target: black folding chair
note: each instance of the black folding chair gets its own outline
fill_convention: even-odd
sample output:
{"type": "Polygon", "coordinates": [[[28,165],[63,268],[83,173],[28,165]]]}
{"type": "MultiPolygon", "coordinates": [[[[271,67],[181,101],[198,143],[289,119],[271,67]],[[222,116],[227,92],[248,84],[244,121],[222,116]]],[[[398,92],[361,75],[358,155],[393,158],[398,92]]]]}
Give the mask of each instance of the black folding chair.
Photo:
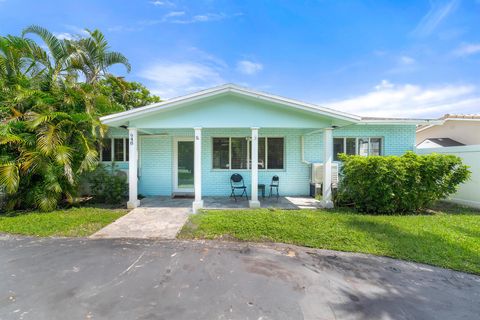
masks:
{"type": "Polygon", "coordinates": [[[279,177],[276,175],[272,177],[272,180],[270,186],[270,192],[269,197],[273,196],[272,195],[272,189],[276,188],[276,193],[277,199],[278,201],[279,195],[279,177]]]}
{"type": "Polygon", "coordinates": [[[239,195],[235,193],[237,190],[241,191],[240,198],[241,198],[244,194],[248,201],[247,189],[246,191],[247,187],[245,185],[243,177],[239,174],[237,173],[232,175],[230,179],[231,189],[231,193],[230,197],[234,196],[235,201],[237,201],[237,196],[239,195]]]}

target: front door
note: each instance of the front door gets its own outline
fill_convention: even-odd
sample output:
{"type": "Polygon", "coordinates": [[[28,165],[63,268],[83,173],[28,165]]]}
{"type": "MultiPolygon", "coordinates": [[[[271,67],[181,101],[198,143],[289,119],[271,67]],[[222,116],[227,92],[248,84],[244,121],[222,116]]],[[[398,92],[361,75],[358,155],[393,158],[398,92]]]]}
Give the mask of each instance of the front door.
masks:
{"type": "Polygon", "coordinates": [[[185,192],[188,193],[194,193],[194,142],[193,138],[176,138],[174,144],[174,192],[179,193],[185,192]]]}

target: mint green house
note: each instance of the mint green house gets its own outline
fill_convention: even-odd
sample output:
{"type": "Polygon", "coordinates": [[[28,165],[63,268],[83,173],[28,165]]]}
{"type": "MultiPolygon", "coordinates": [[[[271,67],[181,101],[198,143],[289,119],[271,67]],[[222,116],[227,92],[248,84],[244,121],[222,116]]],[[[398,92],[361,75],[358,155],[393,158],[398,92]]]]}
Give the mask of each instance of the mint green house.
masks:
{"type": "Polygon", "coordinates": [[[109,139],[101,153],[101,160],[107,163],[113,161],[122,169],[128,170],[129,192],[128,206],[132,208],[140,205],[138,194],[146,196],[185,194],[194,194],[193,211],[203,207],[203,196],[230,196],[230,176],[234,173],[242,174],[247,188],[250,207],[259,207],[258,184],[268,185],[274,175],[280,177],[280,195],[299,196],[309,195],[311,163],[323,163],[323,186],[322,205],[331,207],[332,164],[336,162],[338,153],[369,155],[399,155],[414,149],[416,124],[430,124],[430,120],[379,118],[366,118],[311,104],[251,90],[228,84],[155,104],[102,117],[100,121],[110,127],[109,139]]]}

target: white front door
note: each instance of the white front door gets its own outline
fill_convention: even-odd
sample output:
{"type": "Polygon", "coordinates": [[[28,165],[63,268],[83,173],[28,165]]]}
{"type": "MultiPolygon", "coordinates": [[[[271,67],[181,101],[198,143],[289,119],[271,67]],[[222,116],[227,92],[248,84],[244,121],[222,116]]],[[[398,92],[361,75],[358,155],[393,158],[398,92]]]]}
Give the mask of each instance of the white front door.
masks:
{"type": "Polygon", "coordinates": [[[174,192],[179,193],[185,192],[186,193],[194,193],[194,140],[192,136],[187,138],[174,138],[174,160],[173,158],[174,166],[174,180],[174,187],[173,185],[174,192]]]}

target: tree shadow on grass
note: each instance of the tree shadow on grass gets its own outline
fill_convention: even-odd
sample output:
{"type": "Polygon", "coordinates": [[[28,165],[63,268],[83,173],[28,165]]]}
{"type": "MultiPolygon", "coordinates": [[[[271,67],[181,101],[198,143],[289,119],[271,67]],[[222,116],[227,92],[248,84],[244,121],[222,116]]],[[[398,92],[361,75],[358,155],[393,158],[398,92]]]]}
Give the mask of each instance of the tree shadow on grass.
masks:
{"type": "MultiPolygon", "coordinates": [[[[352,282],[359,281],[379,288],[372,290],[370,286],[366,286],[364,291],[361,285],[355,285],[356,290],[346,289],[340,289],[341,294],[346,298],[333,306],[337,313],[347,318],[352,317],[362,319],[410,319],[414,318],[423,319],[443,318],[447,319],[466,318],[472,317],[476,313],[480,312],[480,307],[473,302],[480,294],[480,278],[447,270],[419,266],[387,259],[390,263],[381,258],[373,257],[363,259],[356,257],[354,262],[343,259],[328,262],[329,266],[336,266],[345,275],[352,278],[352,282]]],[[[418,234],[409,233],[387,223],[353,219],[347,223],[351,228],[364,233],[373,241],[378,243],[384,255],[397,258],[438,265],[479,273],[480,259],[480,253],[450,241],[430,232],[425,232],[418,234]]]]}

